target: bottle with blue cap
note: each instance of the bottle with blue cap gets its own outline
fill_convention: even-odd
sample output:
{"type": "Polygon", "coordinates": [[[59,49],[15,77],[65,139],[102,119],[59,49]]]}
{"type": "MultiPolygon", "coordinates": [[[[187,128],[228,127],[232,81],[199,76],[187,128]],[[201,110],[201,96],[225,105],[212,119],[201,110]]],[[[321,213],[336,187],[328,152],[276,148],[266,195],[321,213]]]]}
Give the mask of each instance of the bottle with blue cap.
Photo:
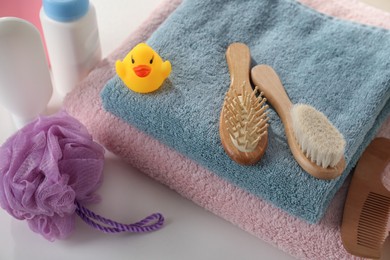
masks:
{"type": "Polygon", "coordinates": [[[40,17],[51,65],[53,79],[54,85],[60,95],[64,96],[74,88],[94,67],[101,59],[101,49],[97,24],[95,8],[88,0],[42,0],[43,5],[40,12],[40,17]]]}

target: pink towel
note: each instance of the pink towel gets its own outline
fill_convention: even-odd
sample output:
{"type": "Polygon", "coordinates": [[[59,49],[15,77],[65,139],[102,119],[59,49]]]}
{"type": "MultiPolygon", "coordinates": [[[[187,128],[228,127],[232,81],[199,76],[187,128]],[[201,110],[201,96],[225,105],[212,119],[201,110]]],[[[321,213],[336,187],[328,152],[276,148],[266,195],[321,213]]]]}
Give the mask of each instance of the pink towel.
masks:
{"type": "MultiPolygon", "coordinates": [[[[85,124],[96,140],[137,168],[203,207],[297,258],[306,259],[354,259],[343,248],[340,237],[340,221],[348,183],[344,184],[333,200],[323,219],[317,225],[309,224],[288,214],[256,197],[234,186],[180,154],[118,119],[103,110],[99,94],[104,85],[114,74],[114,63],[118,58],[123,58],[134,45],[147,39],[153,32],[179,4],[182,0],[166,0],[151,15],[121,46],[98,66],[75,90],[66,97],[64,105],[68,112],[85,124]]],[[[386,13],[353,0],[301,0],[301,2],[327,14],[361,22],[390,29],[390,14],[386,13]]],[[[390,138],[390,118],[381,129],[380,135],[390,138]]]]}

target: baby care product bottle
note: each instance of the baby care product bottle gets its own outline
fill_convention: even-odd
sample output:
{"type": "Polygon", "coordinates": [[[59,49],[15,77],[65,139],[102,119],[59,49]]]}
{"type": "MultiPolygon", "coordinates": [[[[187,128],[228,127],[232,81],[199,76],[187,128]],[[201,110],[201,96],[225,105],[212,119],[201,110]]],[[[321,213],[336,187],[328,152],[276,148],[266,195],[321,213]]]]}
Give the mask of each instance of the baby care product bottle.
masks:
{"type": "Polygon", "coordinates": [[[41,37],[39,31],[30,23],[19,18],[11,17],[0,18],[0,105],[9,111],[12,115],[16,127],[20,128],[34,119],[45,110],[52,95],[52,86],[49,69],[41,37]]]}
{"type": "Polygon", "coordinates": [[[74,88],[76,84],[82,80],[94,67],[101,59],[101,49],[97,24],[95,8],[88,0],[43,0],[43,5],[40,12],[40,16],[51,65],[54,85],[60,95],[64,96],[74,88]]]}

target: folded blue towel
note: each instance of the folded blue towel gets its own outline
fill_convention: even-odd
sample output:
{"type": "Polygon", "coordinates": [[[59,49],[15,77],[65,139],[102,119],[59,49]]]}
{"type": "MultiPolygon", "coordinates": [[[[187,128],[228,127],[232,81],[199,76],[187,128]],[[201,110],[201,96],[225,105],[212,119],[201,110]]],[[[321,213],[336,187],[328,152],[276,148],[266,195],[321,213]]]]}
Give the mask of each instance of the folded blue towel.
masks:
{"type": "Polygon", "coordinates": [[[216,174],[251,193],[259,196],[290,213],[311,222],[317,222],[322,216],[331,199],[357,161],[363,150],[372,139],[379,125],[390,113],[390,35],[388,31],[339,20],[316,12],[292,0],[188,0],[183,3],[147,41],[163,58],[171,61],[173,70],[171,76],[157,92],[145,95],[132,92],[116,76],[107,83],[101,95],[105,109],[139,129],[149,134],[201,164],[216,174]],[[278,72],[292,102],[310,104],[324,113],[346,138],[346,170],[338,179],[327,181],[316,179],[303,171],[293,158],[287,144],[283,126],[274,110],[270,111],[269,146],[262,160],[256,166],[241,166],[232,161],[225,153],[221,145],[218,128],[223,99],[230,83],[230,78],[225,58],[225,50],[231,42],[245,42],[250,48],[254,63],[271,65],[278,72]]]}

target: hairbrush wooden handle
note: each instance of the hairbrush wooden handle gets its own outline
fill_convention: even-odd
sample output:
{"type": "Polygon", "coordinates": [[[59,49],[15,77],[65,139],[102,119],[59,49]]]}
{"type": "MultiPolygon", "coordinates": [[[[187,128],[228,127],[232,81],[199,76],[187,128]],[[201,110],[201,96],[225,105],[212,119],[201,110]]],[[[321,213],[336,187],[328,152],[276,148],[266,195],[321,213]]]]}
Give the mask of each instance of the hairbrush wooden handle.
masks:
{"type": "Polygon", "coordinates": [[[285,126],[291,125],[291,118],[289,115],[292,105],[293,105],[288,96],[281,82],[279,77],[272,67],[265,65],[258,65],[253,68],[251,72],[253,83],[261,89],[268,101],[275,109],[283,121],[285,126]]]}
{"type": "Polygon", "coordinates": [[[245,87],[252,89],[250,85],[250,64],[251,60],[250,51],[248,46],[242,43],[232,43],[227,49],[226,54],[226,58],[230,74],[231,80],[231,87],[234,87],[238,94],[241,95],[242,91],[241,85],[245,82],[245,87]]]}

